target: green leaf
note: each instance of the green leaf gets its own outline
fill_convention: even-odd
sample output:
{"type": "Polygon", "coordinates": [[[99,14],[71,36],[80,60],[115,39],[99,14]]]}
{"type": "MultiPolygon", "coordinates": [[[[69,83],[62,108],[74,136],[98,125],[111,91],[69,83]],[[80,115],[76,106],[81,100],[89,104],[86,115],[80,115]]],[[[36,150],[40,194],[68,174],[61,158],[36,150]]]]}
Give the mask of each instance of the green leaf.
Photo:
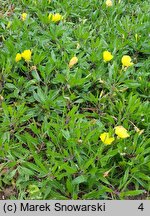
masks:
{"type": "Polygon", "coordinates": [[[62,128],[61,132],[62,130],[62,134],[66,140],[69,140],[70,136],[70,134],[68,130],[63,130],[62,128]]]}
{"type": "Polygon", "coordinates": [[[72,181],[73,186],[74,185],[78,185],[79,184],[87,181],[87,178],[84,176],[82,175],[77,177],[72,181]]]}
{"type": "Polygon", "coordinates": [[[124,198],[128,196],[136,196],[144,193],[146,191],[142,190],[130,190],[132,191],[121,192],[119,196],[121,197],[119,198],[124,198]]]}
{"type": "Polygon", "coordinates": [[[129,177],[129,173],[130,169],[128,167],[124,174],[122,179],[120,180],[119,191],[123,186],[124,188],[124,186],[127,182],[129,177]]]}
{"type": "Polygon", "coordinates": [[[41,79],[37,71],[33,70],[35,71],[32,71],[31,73],[33,77],[34,78],[38,81],[39,81],[40,83],[41,79]]]}

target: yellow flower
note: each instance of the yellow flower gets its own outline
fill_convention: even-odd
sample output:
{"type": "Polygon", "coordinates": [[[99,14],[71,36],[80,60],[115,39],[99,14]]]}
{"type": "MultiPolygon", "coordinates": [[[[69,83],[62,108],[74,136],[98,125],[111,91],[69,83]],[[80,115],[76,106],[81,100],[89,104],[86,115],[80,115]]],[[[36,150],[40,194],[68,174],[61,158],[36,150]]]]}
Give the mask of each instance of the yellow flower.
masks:
{"type": "Polygon", "coordinates": [[[130,56],[126,55],[124,55],[121,60],[121,61],[123,65],[123,66],[128,67],[133,65],[133,63],[130,56]]]}
{"type": "Polygon", "coordinates": [[[113,5],[112,1],[110,0],[106,0],[106,5],[109,7],[113,5]]]}
{"type": "Polygon", "coordinates": [[[115,127],[115,134],[119,136],[118,137],[122,138],[126,138],[130,136],[127,131],[123,126],[119,126],[115,127]]]}
{"type": "Polygon", "coordinates": [[[104,144],[109,145],[115,140],[114,137],[110,137],[109,134],[109,133],[105,132],[101,134],[100,137],[101,140],[104,144]]]}
{"type": "Polygon", "coordinates": [[[59,22],[62,18],[62,16],[58,13],[54,14],[52,17],[52,21],[55,22],[59,22]]]}
{"type": "Polygon", "coordinates": [[[24,22],[25,21],[27,17],[27,13],[22,13],[21,18],[24,22]]]}
{"type": "Polygon", "coordinates": [[[48,19],[52,21],[52,22],[56,22],[55,23],[60,21],[61,19],[62,21],[62,15],[58,13],[54,14],[49,14],[48,19]]]}
{"type": "Polygon", "coordinates": [[[113,57],[114,56],[110,53],[112,52],[106,51],[104,51],[103,54],[103,58],[105,62],[111,61],[113,57]]]}
{"type": "Polygon", "coordinates": [[[77,65],[78,59],[78,58],[74,56],[73,59],[72,57],[69,63],[69,68],[72,68],[76,63],[77,65]]]}
{"type": "Polygon", "coordinates": [[[17,53],[15,59],[16,62],[20,61],[22,57],[23,56],[19,53],[17,53]]]}
{"type": "Polygon", "coordinates": [[[23,57],[25,61],[30,61],[31,59],[31,51],[29,50],[24,50],[22,54],[21,53],[22,59],[23,57]]]}

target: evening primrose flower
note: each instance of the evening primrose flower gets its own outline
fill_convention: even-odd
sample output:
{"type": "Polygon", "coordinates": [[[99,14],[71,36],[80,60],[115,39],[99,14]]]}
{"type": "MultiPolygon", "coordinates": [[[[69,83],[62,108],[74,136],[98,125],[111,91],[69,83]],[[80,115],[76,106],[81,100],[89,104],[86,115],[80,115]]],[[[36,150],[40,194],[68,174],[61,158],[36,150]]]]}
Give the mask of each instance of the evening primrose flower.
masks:
{"type": "Polygon", "coordinates": [[[124,138],[122,139],[127,138],[130,136],[127,131],[123,126],[116,126],[115,129],[115,134],[118,135],[119,138],[124,138]]]}
{"type": "Polygon", "coordinates": [[[78,60],[79,59],[75,56],[72,58],[71,59],[69,63],[69,68],[72,68],[76,63],[77,65],[78,60]]]}
{"type": "Polygon", "coordinates": [[[110,137],[109,133],[105,132],[101,134],[100,137],[101,140],[104,144],[109,145],[115,140],[114,137],[110,137]]]}
{"type": "Polygon", "coordinates": [[[130,56],[126,55],[124,55],[121,60],[123,66],[128,67],[133,65],[133,63],[130,56]]]}
{"type": "Polygon", "coordinates": [[[20,61],[22,57],[23,56],[19,53],[17,53],[15,59],[16,62],[20,61]]]}
{"type": "Polygon", "coordinates": [[[30,61],[31,59],[31,54],[32,54],[30,50],[25,50],[21,53],[21,57],[24,58],[25,61],[30,61]]]}
{"type": "Polygon", "coordinates": [[[111,7],[113,4],[111,0],[106,0],[106,5],[109,7],[111,7]]]}
{"type": "Polygon", "coordinates": [[[52,17],[52,21],[55,22],[60,22],[58,21],[62,20],[62,15],[58,13],[54,14],[52,17]]]}
{"type": "Polygon", "coordinates": [[[112,60],[113,56],[111,53],[112,52],[107,51],[104,51],[103,54],[103,58],[105,62],[108,62],[112,60]]]}
{"type": "Polygon", "coordinates": [[[51,21],[56,23],[60,21],[61,19],[62,21],[62,15],[58,13],[54,14],[52,14],[50,13],[48,17],[49,21],[50,19],[51,21]]]}
{"type": "Polygon", "coordinates": [[[22,13],[21,18],[24,22],[25,21],[27,17],[27,13],[22,13]]]}

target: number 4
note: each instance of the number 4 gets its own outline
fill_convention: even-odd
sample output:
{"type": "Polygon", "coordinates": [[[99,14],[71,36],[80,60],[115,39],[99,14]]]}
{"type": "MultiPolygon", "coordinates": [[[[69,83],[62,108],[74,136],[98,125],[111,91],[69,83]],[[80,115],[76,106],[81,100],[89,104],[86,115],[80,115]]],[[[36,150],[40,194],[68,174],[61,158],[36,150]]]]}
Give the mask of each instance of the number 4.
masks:
{"type": "Polygon", "coordinates": [[[139,210],[143,211],[144,210],[143,203],[141,203],[138,208],[139,210]]]}

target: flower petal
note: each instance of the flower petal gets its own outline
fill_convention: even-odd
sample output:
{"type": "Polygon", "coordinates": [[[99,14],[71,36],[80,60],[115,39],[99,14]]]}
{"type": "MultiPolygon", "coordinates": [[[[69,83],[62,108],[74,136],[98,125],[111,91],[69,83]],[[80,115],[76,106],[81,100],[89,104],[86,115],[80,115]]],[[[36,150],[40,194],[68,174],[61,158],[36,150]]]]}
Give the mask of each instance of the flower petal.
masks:
{"type": "Polygon", "coordinates": [[[78,59],[78,58],[74,56],[70,61],[69,64],[69,68],[72,68],[76,63],[77,65],[78,59]]]}
{"type": "Polygon", "coordinates": [[[15,59],[16,62],[20,61],[22,57],[20,53],[17,53],[15,59]]]}
{"type": "Polygon", "coordinates": [[[126,138],[130,136],[127,131],[123,126],[119,126],[115,127],[115,134],[119,136],[118,137],[122,138],[126,138]]]}
{"type": "Polygon", "coordinates": [[[101,134],[100,137],[101,140],[104,144],[109,145],[114,141],[114,137],[110,137],[109,134],[110,133],[105,132],[101,134]]]}
{"type": "Polygon", "coordinates": [[[107,51],[104,51],[103,54],[103,60],[106,62],[111,61],[113,57],[114,56],[110,53],[112,52],[107,51]]]}

